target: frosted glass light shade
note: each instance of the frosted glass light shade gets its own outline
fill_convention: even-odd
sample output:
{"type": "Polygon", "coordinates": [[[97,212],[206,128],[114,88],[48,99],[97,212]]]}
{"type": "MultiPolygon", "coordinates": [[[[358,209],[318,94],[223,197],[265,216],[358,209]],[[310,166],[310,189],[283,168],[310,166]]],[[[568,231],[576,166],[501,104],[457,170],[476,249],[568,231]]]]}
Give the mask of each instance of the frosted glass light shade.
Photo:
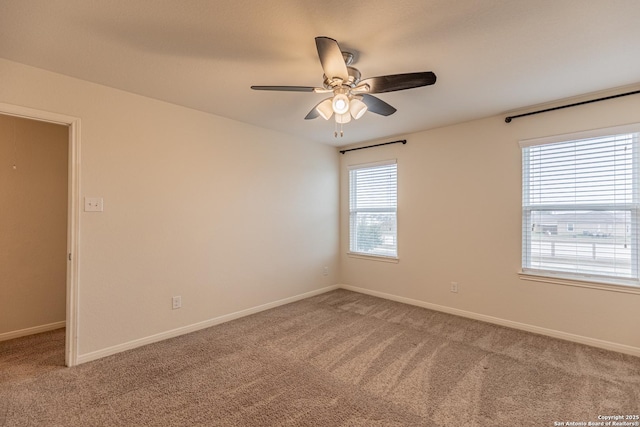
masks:
{"type": "Polygon", "coordinates": [[[343,114],[349,111],[349,98],[344,94],[338,94],[333,97],[332,105],[333,111],[337,114],[343,114]]]}
{"type": "Polygon", "coordinates": [[[326,120],[328,120],[332,116],[334,112],[332,106],[332,100],[331,98],[327,98],[319,104],[317,105],[316,109],[320,116],[326,120]]]}
{"type": "Polygon", "coordinates": [[[342,124],[347,123],[351,121],[351,115],[347,112],[343,114],[336,114],[335,117],[336,122],[342,124]]]}
{"type": "Polygon", "coordinates": [[[360,118],[364,115],[368,108],[366,104],[359,99],[357,98],[353,98],[350,103],[350,112],[354,119],[356,119],[356,120],[360,118]]]}

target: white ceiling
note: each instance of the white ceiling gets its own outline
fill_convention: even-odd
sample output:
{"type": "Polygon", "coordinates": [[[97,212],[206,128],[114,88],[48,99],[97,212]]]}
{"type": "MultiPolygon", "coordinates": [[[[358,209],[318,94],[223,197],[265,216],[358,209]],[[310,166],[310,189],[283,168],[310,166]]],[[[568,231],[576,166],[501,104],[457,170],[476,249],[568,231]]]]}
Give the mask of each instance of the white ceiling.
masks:
{"type": "Polygon", "coordinates": [[[259,126],[338,146],[408,133],[487,116],[532,105],[640,82],[640,0],[397,0],[385,1],[277,0],[0,0],[0,57],[259,126]],[[283,85],[322,86],[322,72],[313,37],[322,35],[337,39],[342,49],[356,53],[355,65],[364,77],[432,70],[439,78],[434,86],[377,95],[399,110],[389,118],[370,113],[344,126],[345,137],[333,138],[334,121],[303,119],[310,109],[327,95],[313,93],[252,91],[250,85],[283,85]]]}

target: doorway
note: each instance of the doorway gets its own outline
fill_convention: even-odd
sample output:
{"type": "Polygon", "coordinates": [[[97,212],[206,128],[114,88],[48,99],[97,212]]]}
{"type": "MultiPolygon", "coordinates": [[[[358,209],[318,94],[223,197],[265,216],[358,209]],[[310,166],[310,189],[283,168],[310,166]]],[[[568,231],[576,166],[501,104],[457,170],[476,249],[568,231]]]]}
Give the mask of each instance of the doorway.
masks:
{"type": "MultiPolygon", "coordinates": [[[[57,277],[57,282],[65,281],[64,288],[60,282],[57,291],[44,287],[35,287],[29,291],[21,290],[16,294],[16,304],[27,295],[36,303],[47,303],[46,299],[51,297],[53,305],[46,306],[52,312],[38,313],[12,320],[19,329],[2,335],[6,338],[12,335],[21,336],[66,326],[65,339],[65,366],[77,365],[77,294],[79,185],[79,119],[54,113],[0,103],[0,112],[7,132],[8,148],[5,140],[5,160],[2,166],[8,170],[7,178],[22,186],[4,192],[16,202],[16,212],[20,208],[21,215],[51,219],[51,224],[57,224],[56,230],[49,230],[46,224],[28,228],[22,240],[23,248],[13,247],[4,254],[19,253],[17,258],[29,262],[29,251],[46,251],[50,246],[49,241],[55,241],[57,256],[64,254],[66,265],[61,265],[62,261],[59,257],[49,270],[33,271],[41,268],[21,269],[28,277],[23,283],[39,283],[39,278],[49,275],[57,277]],[[20,152],[19,148],[37,151],[37,143],[22,147],[11,139],[11,129],[7,130],[8,125],[16,132],[18,128],[29,129],[33,141],[43,137],[50,131],[60,136],[63,142],[58,142],[58,151],[39,152],[29,162],[23,161],[32,153],[20,152]],[[58,180],[62,187],[57,194],[48,194],[54,190],[38,191],[28,198],[22,194],[37,184],[30,182],[36,174],[37,161],[42,162],[45,156],[55,156],[59,159],[57,172],[49,167],[37,180],[58,180]],[[59,233],[53,240],[48,236],[45,243],[45,235],[59,233]],[[36,326],[18,327],[32,324],[36,326]],[[42,236],[42,242],[37,241],[42,236]]],[[[15,218],[15,224],[25,223],[26,218],[15,218]]],[[[42,259],[45,264],[49,261],[46,254],[42,259]]]]}

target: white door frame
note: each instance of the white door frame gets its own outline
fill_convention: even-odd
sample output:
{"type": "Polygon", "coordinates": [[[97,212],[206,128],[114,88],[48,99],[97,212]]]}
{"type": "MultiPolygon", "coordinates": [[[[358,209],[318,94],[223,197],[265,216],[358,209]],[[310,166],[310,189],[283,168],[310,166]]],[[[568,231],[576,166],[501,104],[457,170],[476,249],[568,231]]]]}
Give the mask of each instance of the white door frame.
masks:
{"type": "Polygon", "coordinates": [[[78,347],[78,313],[79,309],[78,298],[79,221],[80,203],[80,118],[8,104],[0,103],[0,114],[69,126],[68,159],[68,178],[67,245],[66,306],[66,318],[65,363],[68,367],[77,365],[78,347]]]}

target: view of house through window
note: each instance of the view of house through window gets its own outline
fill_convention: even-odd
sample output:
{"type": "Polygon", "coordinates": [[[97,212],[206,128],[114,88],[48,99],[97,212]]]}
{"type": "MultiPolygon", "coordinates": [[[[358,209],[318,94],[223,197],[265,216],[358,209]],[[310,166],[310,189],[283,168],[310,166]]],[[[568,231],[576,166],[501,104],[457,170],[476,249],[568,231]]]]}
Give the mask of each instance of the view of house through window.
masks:
{"type": "Polygon", "coordinates": [[[638,280],[638,239],[640,206],[638,168],[638,132],[625,132],[574,140],[538,144],[523,144],[523,215],[523,271],[560,273],[569,277],[599,276],[634,281],[638,280]]]}
{"type": "Polygon", "coordinates": [[[350,253],[397,258],[397,164],[394,160],[373,164],[349,167],[350,226],[350,253]]]}

